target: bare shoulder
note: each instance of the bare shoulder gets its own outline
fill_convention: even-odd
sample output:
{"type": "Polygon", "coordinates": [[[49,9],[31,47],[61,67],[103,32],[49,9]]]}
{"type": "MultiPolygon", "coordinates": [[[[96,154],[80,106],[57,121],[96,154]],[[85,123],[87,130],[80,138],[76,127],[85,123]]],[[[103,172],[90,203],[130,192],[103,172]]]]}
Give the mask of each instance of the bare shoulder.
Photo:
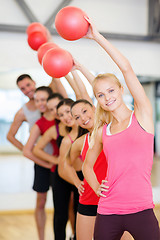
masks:
{"type": "Polygon", "coordinates": [[[62,146],[67,146],[71,145],[71,141],[69,137],[66,135],[62,140],[61,146],[64,145],[62,146]]]}
{"type": "Polygon", "coordinates": [[[54,125],[50,127],[46,132],[49,132],[51,134],[55,134],[56,132],[56,126],[54,125]]]}
{"type": "Polygon", "coordinates": [[[31,129],[30,131],[30,135],[33,135],[37,133],[38,133],[40,136],[41,132],[37,124],[34,124],[31,129]]]}
{"type": "Polygon", "coordinates": [[[75,140],[73,144],[72,143],[72,148],[76,148],[77,150],[81,150],[83,146],[85,137],[86,137],[86,134],[83,135],[75,140]]]}
{"type": "Polygon", "coordinates": [[[57,132],[55,124],[54,126],[50,127],[44,134],[44,136],[46,136],[50,138],[51,139],[52,139],[56,140],[57,138],[57,132]]]}
{"type": "Polygon", "coordinates": [[[16,114],[15,113],[14,121],[19,121],[24,122],[22,121],[27,121],[24,114],[23,108],[20,108],[16,114]]]}

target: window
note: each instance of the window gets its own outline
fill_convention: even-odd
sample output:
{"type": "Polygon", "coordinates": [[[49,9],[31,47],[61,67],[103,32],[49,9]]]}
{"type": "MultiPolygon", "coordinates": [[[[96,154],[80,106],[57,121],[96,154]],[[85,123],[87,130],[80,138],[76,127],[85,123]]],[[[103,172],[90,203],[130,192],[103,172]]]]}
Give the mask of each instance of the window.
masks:
{"type": "MultiPolygon", "coordinates": [[[[1,102],[0,115],[0,152],[7,151],[7,152],[13,150],[13,146],[12,145],[6,138],[6,136],[9,130],[11,124],[17,111],[18,111],[25,102],[27,102],[27,97],[26,97],[17,89],[7,90],[9,89],[0,89],[1,102]]],[[[16,138],[22,142],[23,143],[25,143],[28,137],[28,125],[27,123],[23,123],[18,132],[16,136],[16,138]]]]}

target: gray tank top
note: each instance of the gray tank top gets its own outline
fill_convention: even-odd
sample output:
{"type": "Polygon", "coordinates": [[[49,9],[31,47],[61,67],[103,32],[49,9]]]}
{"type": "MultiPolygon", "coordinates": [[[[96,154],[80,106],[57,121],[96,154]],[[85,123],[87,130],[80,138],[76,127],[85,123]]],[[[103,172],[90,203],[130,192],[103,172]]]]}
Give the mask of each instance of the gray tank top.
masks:
{"type": "MultiPolygon", "coordinates": [[[[27,107],[25,103],[22,108],[24,112],[24,114],[26,118],[29,125],[29,131],[30,131],[32,127],[35,123],[37,120],[41,118],[41,115],[39,111],[40,110],[30,111],[27,107]]],[[[53,147],[51,143],[48,143],[44,149],[44,151],[51,155],[53,154],[53,147]]]]}
{"type": "Polygon", "coordinates": [[[39,111],[38,110],[32,111],[27,108],[26,104],[25,103],[22,107],[22,108],[24,112],[24,114],[26,118],[29,125],[29,131],[30,131],[35,122],[41,117],[41,115],[39,111]]]}

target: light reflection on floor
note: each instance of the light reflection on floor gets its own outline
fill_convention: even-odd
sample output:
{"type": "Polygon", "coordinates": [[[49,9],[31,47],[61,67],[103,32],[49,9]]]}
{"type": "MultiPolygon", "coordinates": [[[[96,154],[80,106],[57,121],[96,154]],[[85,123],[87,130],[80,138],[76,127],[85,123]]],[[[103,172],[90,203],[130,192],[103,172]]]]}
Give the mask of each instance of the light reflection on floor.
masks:
{"type": "MultiPolygon", "coordinates": [[[[36,194],[32,189],[34,171],[33,170],[33,162],[27,159],[21,155],[13,155],[1,155],[0,158],[0,211],[6,210],[29,209],[34,209],[35,205],[36,194]]],[[[153,188],[153,198],[155,204],[160,204],[160,174],[159,176],[160,170],[160,158],[155,157],[153,162],[153,166],[152,171],[151,180],[153,188]]],[[[47,203],[47,208],[53,208],[51,189],[48,194],[47,203]]]]}
{"type": "MultiPolygon", "coordinates": [[[[35,207],[36,197],[36,193],[32,190],[34,171],[34,163],[26,158],[19,154],[20,155],[1,155],[0,158],[0,211],[15,210],[34,209],[35,207]]],[[[46,208],[53,208],[52,194],[50,189],[47,197],[47,201],[46,208]]]]}

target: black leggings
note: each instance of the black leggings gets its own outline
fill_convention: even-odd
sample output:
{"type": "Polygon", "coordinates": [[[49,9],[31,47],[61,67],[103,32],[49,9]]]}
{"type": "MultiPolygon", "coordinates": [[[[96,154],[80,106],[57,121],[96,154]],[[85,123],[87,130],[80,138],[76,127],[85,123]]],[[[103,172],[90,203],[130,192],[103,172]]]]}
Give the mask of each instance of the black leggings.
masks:
{"type": "Polygon", "coordinates": [[[69,202],[72,190],[74,193],[74,210],[76,214],[78,204],[79,196],[77,189],[75,187],[64,180],[58,175],[58,171],[57,167],[53,175],[52,189],[53,193],[54,213],[54,230],[55,240],[65,240],[66,238],[66,226],[68,219],[68,212],[69,202]]]}
{"type": "Polygon", "coordinates": [[[124,231],[128,231],[134,238],[136,240],[160,240],[160,234],[158,222],[156,218],[152,209],[148,209],[137,213],[132,214],[120,215],[103,215],[97,214],[95,225],[94,234],[94,240],[120,240],[124,232],[124,231]]]}

